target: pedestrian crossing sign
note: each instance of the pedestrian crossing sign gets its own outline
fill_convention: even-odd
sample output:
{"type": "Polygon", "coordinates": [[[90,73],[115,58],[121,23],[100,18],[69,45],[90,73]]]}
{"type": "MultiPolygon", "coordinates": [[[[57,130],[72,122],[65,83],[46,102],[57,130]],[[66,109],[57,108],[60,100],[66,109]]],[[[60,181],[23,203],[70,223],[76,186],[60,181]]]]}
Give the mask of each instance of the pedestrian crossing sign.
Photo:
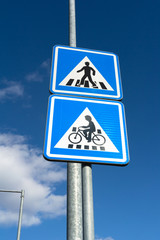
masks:
{"type": "Polygon", "coordinates": [[[123,104],[119,102],[102,100],[72,97],[53,95],[49,97],[48,114],[46,129],[46,133],[44,147],[44,157],[49,160],[54,161],[60,161],[83,162],[105,164],[125,165],[129,162],[129,158],[127,138],[124,109],[123,104]]]}
{"type": "Polygon", "coordinates": [[[118,100],[122,99],[122,89],[120,75],[120,71],[119,67],[118,58],[115,54],[106,52],[90,50],[78,48],[69,47],[65,46],[55,46],[53,49],[52,65],[50,87],[50,93],[57,93],[82,96],[97,98],[105,98],[118,100]]]}

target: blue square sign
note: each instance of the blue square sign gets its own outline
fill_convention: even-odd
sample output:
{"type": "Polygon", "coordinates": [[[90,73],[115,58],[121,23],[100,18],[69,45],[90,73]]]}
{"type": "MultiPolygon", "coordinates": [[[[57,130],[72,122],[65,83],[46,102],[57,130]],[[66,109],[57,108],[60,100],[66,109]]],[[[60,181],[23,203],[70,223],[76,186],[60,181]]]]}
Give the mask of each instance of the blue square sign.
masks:
{"type": "Polygon", "coordinates": [[[125,165],[129,163],[129,156],[127,136],[125,120],[125,116],[123,104],[118,102],[102,100],[71,97],[51,95],[49,99],[47,123],[46,126],[46,131],[44,147],[44,157],[49,160],[54,161],[60,161],[83,162],[104,164],[125,165]]]}
{"type": "Polygon", "coordinates": [[[90,50],[78,48],[74,48],[65,46],[55,46],[53,49],[52,68],[51,72],[50,91],[52,93],[57,93],[73,95],[90,97],[97,98],[106,98],[111,99],[118,100],[122,99],[122,90],[118,58],[115,54],[107,52],[90,50]]]}

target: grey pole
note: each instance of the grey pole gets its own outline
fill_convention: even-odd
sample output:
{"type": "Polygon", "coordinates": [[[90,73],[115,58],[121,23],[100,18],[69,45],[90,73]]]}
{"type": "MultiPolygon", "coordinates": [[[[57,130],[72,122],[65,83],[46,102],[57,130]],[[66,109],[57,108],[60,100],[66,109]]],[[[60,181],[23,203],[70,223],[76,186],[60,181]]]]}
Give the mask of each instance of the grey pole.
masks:
{"type": "Polygon", "coordinates": [[[21,198],[20,205],[19,216],[18,229],[17,236],[17,240],[20,240],[21,224],[22,222],[22,214],[23,208],[24,194],[24,190],[21,190],[21,198]]]}
{"type": "Polygon", "coordinates": [[[76,22],[75,7],[75,0],[69,0],[69,43],[71,47],[76,47],[76,22]]]}
{"type": "Polygon", "coordinates": [[[83,164],[82,170],[83,176],[83,240],[94,240],[94,222],[93,205],[93,196],[92,177],[92,169],[91,164],[83,164]]]}
{"type": "Polygon", "coordinates": [[[18,228],[17,236],[17,240],[20,240],[21,224],[22,222],[22,216],[23,206],[24,194],[24,190],[19,191],[13,190],[0,190],[0,192],[13,193],[21,193],[20,207],[19,211],[19,215],[18,228]]]}
{"type": "Polygon", "coordinates": [[[82,240],[83,238],[83,234],[82,215],[82,188],[81,183],[82,185],[81,178],[81,164],[73,163],[68,163],[67,188],[67,240],[82,240]]]}
{"type": "MultiPolygon", "coordinates": [[[[82,215],[82,172],[81,174],[82,167],[80,163],[68,163],[67,170],[67,240],[82,240],[83,238],[83,234],[82,215]]],[[[69,0],[69,42],[71,47],[76,47],[76,31],[75,4],[75,0],[69,0]]]]}

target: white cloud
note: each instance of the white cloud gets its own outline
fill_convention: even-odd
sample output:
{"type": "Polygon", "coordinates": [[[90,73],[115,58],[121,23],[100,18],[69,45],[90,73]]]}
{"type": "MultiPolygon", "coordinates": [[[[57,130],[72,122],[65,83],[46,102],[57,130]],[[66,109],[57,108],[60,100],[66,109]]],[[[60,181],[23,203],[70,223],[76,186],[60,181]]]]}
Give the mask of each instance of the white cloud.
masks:
{"type": "Polygon", "coordinates": [[[45,71],[49,71],[50,70],[50,66],[51,64],[50,59],[48,59],[43,62],[42,63],[40,66],[40,68],[43,68],[47,70],[45,71]]]}
{"type": "Polygon", "coordinates": [[[31,73],[27,74],[25,77],[26,80],[30,82],[43,82],[46,77],[48,78],[49,77],[50,69],[50,59],[48,59],[44,61],[36,70],[31,73]]]}
{"type": "Polygon", "coordinates": [[[13,81],[9,81],[5,80],[4,82],[3,80],[3,86],[0,90],[0,101],[3,101],[7,99],[13,99],[17,97],[22,97],[24,92],[24,88],[23,87],[19,82],[13,81]]]}
{"type": "Polygon", "coordinates": [[[43,80],[43,76],[38,72],[40,71],[37,71],[33,72],[29,74],[27,74],[25,78],[26,78],[27,81],[42,82],[43,80]]]}
{"type": "MultiPolygon", "coordinates": [[[[55,192],[57,184],[62,182],[66,180],[66,169],[61,166],[65,166],[57,163],[52,163],[45,161],[40,150],[32,147],[27,144],[25,137],[19,135],[9,134],[0,134],[0,189],[11,190],[18,190],[25,189],[25,194],[24,203],[23,220],[22,224],[28,226],[39,224],[45,218],[54,218],[61,215],[64,215],[66,210],[66,195],[56,195],[55,192]]],[[[16,194],[6,193],[0,193],[0,225],[5,224],[17,224],[18,216],[18,212],[20,199],[20,195],[16,194]]]]}
{"type": "Polygon", "coordinates": [[[107,237],[105,238],[97,238],[94,240],[115,240],[111,237],[107,237]]]}

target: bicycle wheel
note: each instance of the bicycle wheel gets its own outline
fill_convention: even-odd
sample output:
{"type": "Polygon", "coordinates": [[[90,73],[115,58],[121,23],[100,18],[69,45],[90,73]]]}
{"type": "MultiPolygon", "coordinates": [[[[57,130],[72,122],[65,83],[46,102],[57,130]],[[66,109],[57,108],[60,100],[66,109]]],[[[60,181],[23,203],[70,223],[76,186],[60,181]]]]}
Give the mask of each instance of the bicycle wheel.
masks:
{"type": "Polygon", "coordinates": [[[95,143],[93,144],[99,145],[103,145],[104,144],[106,140],[104,136],[97,134],[98,135],[94,135],[92,139],[92,141],[95,143]]]}
{"type": "Polygon", "coordinates": [[[79,134],[75,133],[71,133],[68,137],[69,141],[74,144],[77,144],[81,142],[82,138],[83,137],[79,134]]]}

